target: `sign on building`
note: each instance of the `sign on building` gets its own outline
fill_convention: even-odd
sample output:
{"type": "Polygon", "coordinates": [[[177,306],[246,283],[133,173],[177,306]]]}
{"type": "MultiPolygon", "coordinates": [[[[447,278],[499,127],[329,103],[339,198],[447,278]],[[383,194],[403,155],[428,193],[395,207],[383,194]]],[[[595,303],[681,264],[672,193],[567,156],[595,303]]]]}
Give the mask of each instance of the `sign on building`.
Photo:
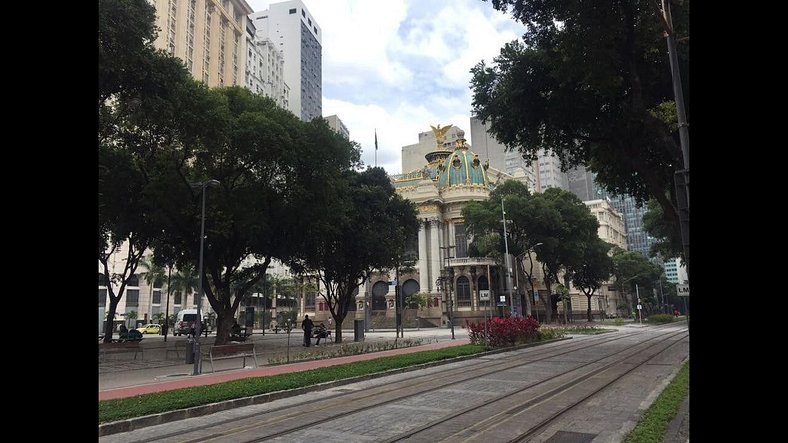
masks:
{"type": "Polygon", "coordinates": [[[490,290],[488,289],[486,290],[479,290],[479,300],[482,301],[489,301],[490,299],[490,290]]]}
{"type": "Polygon", "coordinates": [[[690,295],[689,286],[688,284],[677,284],[676,287],[678,296],[684,297],[688,297],[690,295]]]}

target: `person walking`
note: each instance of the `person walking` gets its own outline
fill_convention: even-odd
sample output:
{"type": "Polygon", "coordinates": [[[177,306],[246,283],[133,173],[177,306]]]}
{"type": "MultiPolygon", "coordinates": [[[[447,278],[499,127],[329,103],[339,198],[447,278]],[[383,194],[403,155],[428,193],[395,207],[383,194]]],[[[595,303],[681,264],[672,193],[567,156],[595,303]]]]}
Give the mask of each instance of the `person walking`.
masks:
{"type": "Polygon", "coordinates": [[[307,314],[302,322],[301,326],[304,333],[304,342],[303,346],[308,347],[311,345],[311,337],[314,324],[307,314]]]}

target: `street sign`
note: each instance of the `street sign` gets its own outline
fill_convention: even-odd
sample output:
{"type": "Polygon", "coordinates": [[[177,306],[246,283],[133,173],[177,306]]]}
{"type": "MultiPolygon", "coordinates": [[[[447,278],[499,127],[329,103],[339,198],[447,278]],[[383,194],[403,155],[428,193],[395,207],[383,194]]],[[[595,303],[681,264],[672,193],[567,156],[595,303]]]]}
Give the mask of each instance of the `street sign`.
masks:
{"type": "Polygon", "coordinates": [[[490,291],[488,290],[479,290],[479,300],[482,301],[489,301],[490,299],[490,291]]]}
{"type": "Polygon", "coordinates": [[[637,307],[638,310],[642,310],[642,305],[640,304],[638,304],[637,307]]]}
{"type": "Polygon", "coordinates": [[[676,287],[678,296],[683,297],[687,297],[690,295],[689,286],[688,284],[677,284],[676,287]]]}

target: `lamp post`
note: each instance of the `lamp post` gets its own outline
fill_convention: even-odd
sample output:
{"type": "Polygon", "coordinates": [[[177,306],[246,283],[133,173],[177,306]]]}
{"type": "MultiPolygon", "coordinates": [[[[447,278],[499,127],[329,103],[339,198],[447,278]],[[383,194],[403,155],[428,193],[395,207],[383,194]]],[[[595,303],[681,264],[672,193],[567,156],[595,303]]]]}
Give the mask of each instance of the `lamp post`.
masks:
{"type": "Polygon", "coordinates": [[[199,339],[201,331],[202,317],[201,308],[203,285],[203,264],[204,244],[205,232],[204,234],[205,216],[205,191],[207,186],[217,186],[221,183],[213,178],[201,184],[202,203],[201,224],[200,245],[198,266],[197,323],[195,328],[195,332],[193,344],[193,358],[194,362],[193,375],[200,375],[200,346],[199,339]]]}
{"type": "Polygon", "coordinates": [[[453,276],[451,270],[452,269],[441,269],[441,276],[436,281],[436,287],[446,295],[448,314],[452,337],[454,341],[455,336],[452,312],[453,308],[453,303],[451,299],[452,283],[453,276]]]}
{"type": "Polygon", "coordinates": [[[452,338],[455,339],[453,319],[453,306],[452,291],[454,272],[450,265],[450,259],[455,258],[448,255],[450,250],[456,247],[452,245],[439,248],[446,251],[446,257],[443,259],[447,262],[441,271],[441,275],[436,282],[437,285],[440,289],[442,281],[443,288],[446,290],[447,298],[447,304],[449,323],[451,328],[452,338]]]}
{"type": "Polygon", "coordinates": [[[512,291],[511,265],[508,247],[508,241],[507,237],[505,211],[504,206],[504,202],[503,197],[501,201],[502,211],[502,216],[503,230],[505,245],[505,265],[507,269],[506,272],[506,282],[509,295],[510,307],[510,314],[514,315],[515,311],[515,306],[512,291]]]}

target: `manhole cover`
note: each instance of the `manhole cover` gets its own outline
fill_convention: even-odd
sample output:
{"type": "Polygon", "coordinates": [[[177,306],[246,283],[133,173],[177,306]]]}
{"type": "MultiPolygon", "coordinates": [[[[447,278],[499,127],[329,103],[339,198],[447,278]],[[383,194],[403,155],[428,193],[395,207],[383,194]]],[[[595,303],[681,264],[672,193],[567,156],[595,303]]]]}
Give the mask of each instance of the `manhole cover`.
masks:
{"type": "Polygon", "coordinates": [[[562,431],[558,431],[544,443],[590,443],[596,436],[596,434],[580,433],[576,432],[562,431]]]}

